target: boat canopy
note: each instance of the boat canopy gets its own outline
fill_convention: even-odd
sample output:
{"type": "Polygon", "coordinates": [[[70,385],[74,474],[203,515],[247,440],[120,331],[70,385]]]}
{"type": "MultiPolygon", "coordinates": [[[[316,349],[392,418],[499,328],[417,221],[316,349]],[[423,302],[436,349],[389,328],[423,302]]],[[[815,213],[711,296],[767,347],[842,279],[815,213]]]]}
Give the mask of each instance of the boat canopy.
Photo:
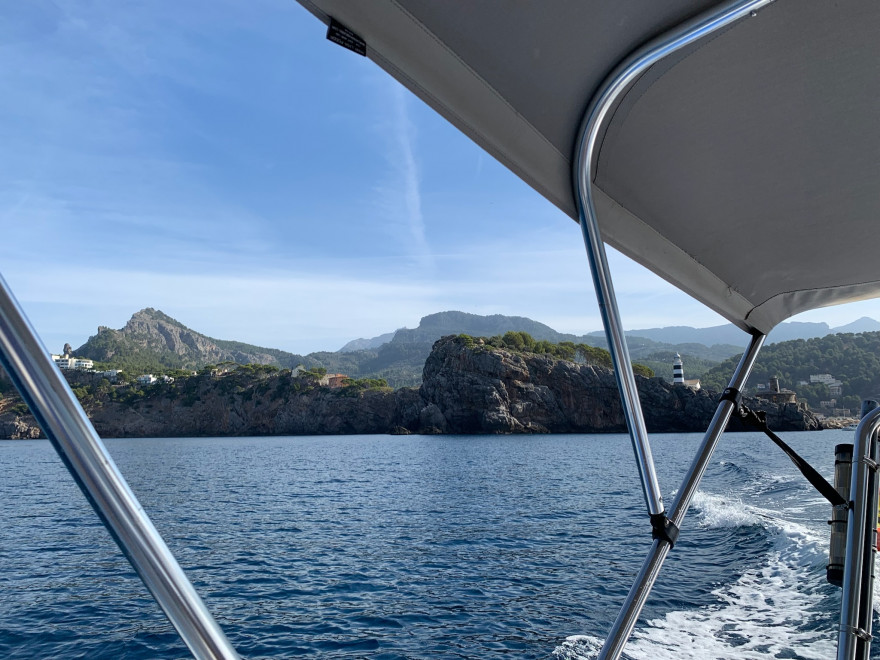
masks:
{"type": "MultiPolygon", "coordinates": [[[[750,17],[655,64],[629,86],[607,118],[593,164],[593,189],[603,240],[744,329],[766,333],[784,318],[814,308],[880,296],[880,261],[874,239],[880,213],[880,4],[873,0],[777,0],[750,17]]],[[[572,169],[584,112],[605,79],[631,55],[662,34],[720,5],[706,0],[542,0],[442,2],[432,0],[298,0],[325,23],[337,22],[364,40],[369,57],[568,215],[577,219],[572,169]]]]}

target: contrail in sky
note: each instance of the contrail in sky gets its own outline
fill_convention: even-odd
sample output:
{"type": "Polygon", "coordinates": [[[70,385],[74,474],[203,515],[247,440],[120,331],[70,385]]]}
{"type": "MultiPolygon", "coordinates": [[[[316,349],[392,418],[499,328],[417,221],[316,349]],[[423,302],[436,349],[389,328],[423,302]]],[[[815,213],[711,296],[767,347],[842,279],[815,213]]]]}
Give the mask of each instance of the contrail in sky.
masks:
{"type": "MultiPolygon", "coordinates": [[[[432,264],[431,251],[427,241],[421,203],[419,171],[415,155],[415,128],[409,117],[407,94],[401,85],[394,84],[392,88],[393,126],[395,141],[392,157],[392,161],[397,170],[395,174],[400,177],[401,190],[395,192],[402,197],[402,208],[398,212],[402,214],[402,224],[408,229],[408,239],[412,248],[411,252],[426,266],[432,264]]],[[[391,202],[396,208],[400,202],[395,200],[391,202]]]]}

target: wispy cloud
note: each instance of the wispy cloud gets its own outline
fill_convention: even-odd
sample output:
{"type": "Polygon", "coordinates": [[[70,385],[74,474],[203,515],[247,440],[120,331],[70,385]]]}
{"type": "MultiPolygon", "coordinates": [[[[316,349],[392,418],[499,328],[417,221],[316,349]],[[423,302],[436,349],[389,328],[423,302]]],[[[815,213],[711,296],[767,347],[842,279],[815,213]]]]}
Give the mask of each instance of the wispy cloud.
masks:
{"type": "Polygon", "coordinates": [[[381,123],[386,139],[386,158],[389,168],[384,180],[377,188],[379,210],[387,231],[422,268],[433,268],[434,263],[432,253],[427,238],[422,206],[420,170],[416,155],[416,127],[411,118],[408,106],[411,101],[407,92],[397,82],[384,80],[382,84],[387,90],[389,114],[381,123]]]}
{"type": "MultiPolygon", "coordinates": [[[[0,163],[0,269],[50,345],[83,342],[98,324],[119,327],[140,307],[157,307],[206,334],[301,352],[333,350],[351,339],[416,325],[422,315],[449,309],[528,316],[577,335],[600,327],[587,264],[577,227],[371,64],[324,42],[320,24],[298,5],[280,0],[233,1],[127,5],[57,1],[0,5],[0,98],[0,140],[4,145],[0,163]]],[[[612,251],[610,258],[625,325],[631,328],[677,323],[712,325],[721,320],[661,280],[612,251]]],[[[860,307],[839,324],[862,314],[880,316],[877,308],[860,307]]]]}
{"type": "MultiPolygon", "coordinates": [[[[80,344],[101,324],[120,328],[134,311],[146,306],[159,308],[197,330],[219,338],[239,340],[301,353],[336,349],[355,337],[375,336],[403,326],[415,327],[423,315],[454,309],[472,313],[528,316],[560,331],[581,334],[602,328],[583,256],[537,244],[535,251],[511,256],[500,244],[486,243],[482,253],[437,255],[437,269],[444,277],[414,271],[402,258],[395,269],[386,257],[300,260],[291,269],[254,268],[244,271],[232,265],[205,263],[203,272],[160,270],[134,262],[126,268],[96,264],[76,267],[63,263],[47,263],[34,270],[31,258],[9,259],[2,264],[4,273],[47,345],[80,344]]],[[[721,324],[725,321],[669,285],[648,279],[636,266],[614,263],[622,281],[617,293],[625,327],[632,329],[680,324],[701,326],[721,324]]],[[[879,316],[877,301],[841,323],[862,315],[879,316]]]]}

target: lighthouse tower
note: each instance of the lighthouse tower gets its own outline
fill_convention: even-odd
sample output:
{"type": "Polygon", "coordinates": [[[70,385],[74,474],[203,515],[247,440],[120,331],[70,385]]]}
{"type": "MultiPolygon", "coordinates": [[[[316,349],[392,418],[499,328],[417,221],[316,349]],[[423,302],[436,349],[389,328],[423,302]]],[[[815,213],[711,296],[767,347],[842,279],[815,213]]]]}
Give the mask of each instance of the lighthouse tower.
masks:
{"type": "Polygon", "coordinates": [[[676,353],[675,358],[673,364],[673,384],[678,385],[686,385],[684,378],[683,373],[683,367],[681,358],[680,354],[676,353]]]}

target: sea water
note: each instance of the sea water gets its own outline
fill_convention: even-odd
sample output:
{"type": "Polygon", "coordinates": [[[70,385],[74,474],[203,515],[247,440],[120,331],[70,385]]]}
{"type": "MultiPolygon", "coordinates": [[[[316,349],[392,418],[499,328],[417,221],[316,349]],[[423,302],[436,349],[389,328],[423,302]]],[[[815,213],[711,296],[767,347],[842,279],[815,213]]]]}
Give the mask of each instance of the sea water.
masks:
{"type": "MultiPolygon", "coordinates": [[[[650,529],[627,435],[545,435],[541,436],[349,436],[107,440],[118,466],[235,647],[245,658],[483,658],[495,656],[568,660],[594,657],[651,543],[650,529]]],[[[830,506],[811,488],[781,452],[760,434],[725,434],[630,644],[625,657],[641,659],[829,658],[834,655],[841,593],[824,580],[830,506]]],[[[1,441],[0,450],[0,658],[185,658],[186,650],[80,494],[47,441],[1,441]]],[[[670,502],[702,436],[669,434],[652,436],[660,484],[670,502]]],[[[853,440],[851,431],[783,434],[785,439],[830,479],[834,444],[853,440]]]]}

